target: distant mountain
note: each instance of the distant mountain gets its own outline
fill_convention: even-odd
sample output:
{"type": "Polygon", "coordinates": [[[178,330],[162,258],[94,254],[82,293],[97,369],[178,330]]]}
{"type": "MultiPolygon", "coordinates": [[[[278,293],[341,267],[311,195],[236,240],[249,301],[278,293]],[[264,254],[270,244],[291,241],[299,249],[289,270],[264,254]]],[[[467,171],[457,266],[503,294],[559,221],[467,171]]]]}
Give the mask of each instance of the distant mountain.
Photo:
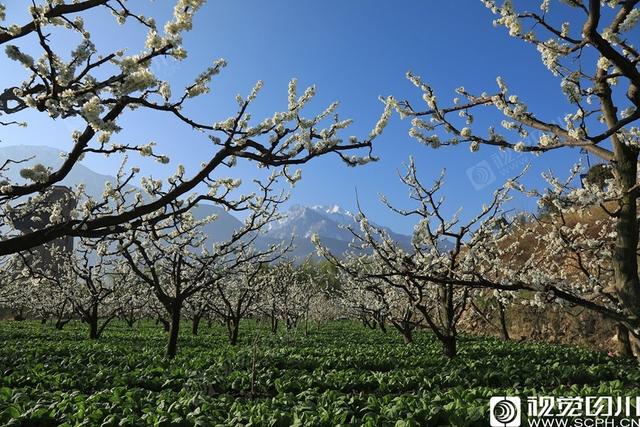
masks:
{"type": "MultiPolygon", "coordinates": [[[[261,241],[273,242],[287,240],[293,235],[295,248],[290,255],[298,259],[310,256],[315,257],[315,247],[310,241],[310,237],[314,234],[318,234],[323,244],[334,254],[344,255],[352,249],[348,246],[354,236],[344,227],[350,225],[359,230],[355,215],[348,211],[342,209],[338,206],[317,206],[309,207],[298,205],[294,205],[284,214],[284,218],[269,225],[261,241]]],[[[392,232],[389,228],[383,227],[389,233],[390,237],[400,244],[404,248],[409,249],[412,237],[392,232]]]]}
{"type": "MultiPolygon", "coordinates": [[[[353,225],[357,223],[356,215],[347,210],[343,210],[337,205],[329,207],[323,206],[313,206],[312,209],[322,214],[343,225],[353,225]]],[[[381,228],[387,232],[392,239],[400,244],[407,249],[411,246],[411,236],[397,233],[391,230],[390,228],[373,223],[377,227],[381,228]]],[[[351,233],[349,233],[349,239],[351,239],[351,233]]],[[[357,230],[359,226],[356,225],[357,230]]]]}
{"type": "Polygon", "coordinates": [[[219,242],[227,240],[231,237],[234,231],[242,227],[243,223],[232,215],[227,212],[222,208],[218,206],[207,204],[201,204],[196,206],[191,210],[195,218],[200,219],[204,218],[213,214],[217,215],[216,220],[205,225],[204,227],[204,231],[207,235],[210,242],[219,242]]]}
{"type": "Polygon", "coordinates": [[[336,218],[331,218],[331,214],[327,214],[323,210],[299,205],[294,205],[284,214],[284,218],[269,225],[267,232],[268,237],[283,239],[288,238],[293,234],[308,239],[314,234],[342,241],[347,241],[351,240],[350,233],[346,230],[340,228],[340,224],[354,224],[354,221],[346,219],[342,221],[337,221],[336,218]]]}
{"type": "MultiPolygon", "coordinates": [[[[30,159],[22,164],[12,165],[5,177],[16,183],[25,183],[24,179],[20,176],[19,171],[24,168],[30,167],[38,163],[55,169],[59,168],[64,160],[64,152],[51,147],[22,145],[14,146],[0,146],[0,165],[8,159],[17,160],[30,159]]],[[[243,225],[240,221],[220,207],[208,204],[201,204],[193,209],[195,218],[202,218],[214,214],[218,216],[216,220],[205,226],[205,231],[211,241],[222,241],[228,239],[234,231],[243,225]]],[[[77,163],[61,183],[63,185],[74,187],[82,183],[90,196],[100,199],[106,182],[115,183],[115,176],[98,174],[81,163],[77,163]]],[[[128,185],[129,189],[136,188],[128,185]]]]}
{"type": "MultiPolygon", "coordinates": [[[[0,165],[6,160],[11,159],[16,161],[30,159],[23,163],[11,165],[5,177],[16,183],[26,183],[27,181],[19,175],[21,169],[31,167],[39,163],[57,170],[64,161],[64,152],[55,148],[44,146],[33,146],[27,145],[5,146],[0,145],[0,165]]],[[[114,183],[116,179],[112,176],[99,174],[80,163],[73,168],[61,183],[61,185],[72,187],[78,184],[83,183],[88,194],[94,197],[101,197],[106,181],[114,183]]]]}
{"type": "MultiPolygon", "coordinates": [[[[311,234],[318,234],[323,244],[335,254],[343,255],[350,251],[351,233],[343,227],[349,224],[359,229],[354,214],[337,206],[318,206],[308,207],[294,204],[285,214],[284,218],[271,224],[256,240],[256,246],[263,248],[293,239],[294,249],[289,256],[300,260],[310,256],[315,257],[315,248],[310,240],[311,234]]],[[[0,164],[9,159],[17,160],[30,159],[24,163],[12,166],[11,170],[5,176],[15,182],[26,182],[19,174],[20,169],[39,163],[57,169],[63,162],[63,151],[51,147],[19,145],[21,146],[0,146],[0,164]]],[[[234,231],[242,227],[242,222],[218,206],[207,204],[200,204],[193,210],[195,218],[203,218],[213,214],[217,214],[217,219],[205,227],[204,231],[209,237],[209,242],[219,242],[228,239],[234,231]]],[[[89,195],[100,199],[106,181],[114,183],[114,176],[98,174],[79,162],[61,183],[70,187],[83,183],[89,195]]],[[[408,250],[411,245],[411,237],[393,232],[389,228],[384,228],[394,240],[408,250]]],[[[446,248],[451,242],[443,242],[446,248]]]]}

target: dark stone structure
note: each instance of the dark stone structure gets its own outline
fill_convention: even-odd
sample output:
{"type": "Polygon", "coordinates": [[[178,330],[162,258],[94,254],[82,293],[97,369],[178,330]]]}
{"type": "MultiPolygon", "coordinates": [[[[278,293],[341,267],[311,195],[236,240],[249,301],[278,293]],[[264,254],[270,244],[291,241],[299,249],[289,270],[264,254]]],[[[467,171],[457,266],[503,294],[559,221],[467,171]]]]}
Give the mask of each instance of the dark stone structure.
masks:
{"type": "MultiPolygon", "coordinates": [[[[71,212],[75,207],[77,202],[73,193],[68,187],[62,186],[52,186],[47,192],[44,198],[31,206],[31,210],[13,218],[14,227],[18,230],[24,233],[32,232],[50,225],[49,220],[53,206],[58,205],[62,207],[60,215],[63,221],[71,219],[71,212]]],[[[40,267],[49,266],[52,262],[50,250],[54,247],[59,248],[62,253],[71,253],[74,248],[74,242],[73,237],[64,237],[48,243],[32,251],[33,257],[39,259],[41,263],[40,267]]]]}

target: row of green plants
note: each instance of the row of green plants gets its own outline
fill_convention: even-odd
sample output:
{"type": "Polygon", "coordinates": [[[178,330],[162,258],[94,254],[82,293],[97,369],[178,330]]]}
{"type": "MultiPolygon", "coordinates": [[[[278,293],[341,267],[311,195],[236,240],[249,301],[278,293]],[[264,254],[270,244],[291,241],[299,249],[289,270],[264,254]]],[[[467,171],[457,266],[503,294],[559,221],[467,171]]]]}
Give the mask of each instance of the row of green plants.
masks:
{"type": "Polygon", "coordinates": [[[31,322],[0,322],[0,425],[32,426],[75,425],[133,426],[144,425],[167,426],[215,425],[270,426],[310,425],[321,426],[488,425],[488,399],[495,395],[640,395],[640,371],[635,362],[580,348],[505,342],[494,339],[465,336],[460,339],[460,357],[452,360],[442,357],[439,345],[430,333],[421,330],[412,345],[405,345],[396,334],[385,334],[346,322],[327,324],[306,334],[299,333],[274,335],[255,324],[245,325],[244,338],[236,347],[228,345],[224,329],[216,326],[205,328],[199,336],[183,335],[180,355],[172,361],[160,356],[164,340],[163,332],[150,323],[133,328],[117,323],[98,342],[85,340],[82,325],[73,325],[61,331],[31,322]]]}

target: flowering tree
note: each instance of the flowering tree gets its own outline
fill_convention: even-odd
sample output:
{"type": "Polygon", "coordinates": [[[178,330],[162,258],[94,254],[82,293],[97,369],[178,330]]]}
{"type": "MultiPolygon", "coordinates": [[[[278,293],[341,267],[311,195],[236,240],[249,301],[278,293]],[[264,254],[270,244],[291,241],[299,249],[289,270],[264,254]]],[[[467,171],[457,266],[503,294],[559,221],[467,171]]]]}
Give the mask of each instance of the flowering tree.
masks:
{"type": "MultiPolygon", "coordinates": [[[[354,149],[370,149],[372,140],[382,132],[391,112],[390,103],[372,133],[364,141],[354,138],[344,141],[338,134],[352,122],[334,117],[337,104],[332,104],[322,112],[307,118],[302,111],[316,91],[311,87],[298,97],[295,79],[289,84],[287,109],[257,122],[251,119],[249,108],[263,84],[259,81],[247,97],[237,96],[238,108],[236,115],[216,120],[185,116],[185,108],[191,99],[207,94],[211,80],[226,66],[225,60],[217,60],[186,87],[176,91],[169,82],[158,79],[152,71],[153,64],[162,59],[184,60],[188,54],[182,44],[183,33],[191,29],[194,16],[205,0],[176,0],[173,17],[162,28],[152,19],[137,13],[121,0],[83,0],[78,1],[35,1],[27,7],[31,19],[22,24],[0,24],[0,45],[4,45],[8,58],[21,64],[25,70],[24,80],[0,91],[0,127],[26,125],[19,120],[25,110],[34,110],[55,120],[82,119],[84,127],[72,133],[69,139],[70,148],[61,166],[55,170],[39,165],[21,170],[21,174],[28,182],[12,182],[6,173],[27,159],[9,159],[0,165],[0,226],[12,225],[15,220],[28,216],[32,205],[47,198],[55,186],[68,176],[82,158],[89,155],[137,154],[154,158],[161,163],[168,163],[170,159],[154,150],[154,144],[123,144],[114,142],[111,137],[121,131],[120,121],[129,110],[142,109],[161,114],[198,131],[194,139],[207,138],[215,151],[198,172],[188,177],[183,173],[163,190],[157,181],[147,180],[148,196],[122,197],[123,188],[141,172],[136,167],[122,173],[123,181],[114,188],[107,186],[102,200],[92,200],[78,188],[77,208],[71,211],[69,217],[61,216],[62,206],[57,202],[48,207],[47,222],[28,232],[5,235],[0,241],[0,255],[12,254],[67,236],[98,238],[123,231],[149,221],[160,222],[172,213],[163,208],[204,183],[213,186],[212,173],[225,166],[232,167],[239,158],[265,166],[284,168],[288,178],[295,181],[300,178],[300,172],[288,172],[287,166],[299,165],[324,154],[335,153],[350,166],[373,160],[368,150],[361,157],[350,154],[354,149]],[[139,53],[127,54],[122,50],[98,53],[81,15],[90,10],[114,15],[119,24],[142,26],[147,32],[145,47],[139,53]],[[76,40],[77,46],[66,51],[54,51],[54,41],[64,31],[65,40],[76,40]]],[[[224,204],[220,198],[206,194],[180,207],[182,213],[201,200],[224,204]]],[[[3,4],[0,8],[0,23],[12,12],[3,4]]]]}
{"type": "MultiPolygon", "coordinates": [[[[32,316],[41,319],[43,324],[52,319],[56,329],[62,329],[74,316],[73,308],[67,292],[55,283],[47,280],[41,280],[32,276],[30,269],[24,268],[20,259],[14,258],[7,263],[3,264],[2,286],[0,286],[0,306],[9,309],[16,314],[16,320],[32,316]]],[[[35,267],[40,264],[32,263],[35,267]]]]}
{"type": "Polygon", "coordinates": [[[538,198],[540,206],[544,208],[541,213],[528,215],[523,221],[514,222],[509,234],[500,242],[494,242],[494,251],[496,258],[508,261],[501,264],[494,261],[487,273],[503,283],[536,291],[522,303],[542,307],[549,303],[586,307],[619,323],[618,336],[622,352],[629,355],[633,354],[629,333],[638,334],[637,318],[628,310],[615,288],[615,271],[613,258],[617,238],[615,217],[610,215],[615,208],[619,195],[614,179],[607,180],[605,187],[593,182],[585,182],[577,189],[573,183],[581,168],[576,166],[566,180],[560,180],[551,175],[546,175],[550,187],[543,193],[528,189],[528,193],[538,198]]]}
{"type": "Polygon", "coordinates": [[[232,276],[240,269],[250,263],[263,261],[279,251],[279,247],[274,246],[264,251],[257,251],[252,247],[260,229],[278,217],[277,206],[285,200],[284,196],[272,196],[273,186],[277,181],[279,174],[273,174],[266,185],[260,184],[260,193],[241,197],[236,201],[227,200],[227,208],[237,210],[249,210],[249,215],[245,220],[243,227],[235,231],[227,241],[214,243],[212,249],[206,248],[206,237],[201,228],[205,223],[216,219],[212,217],[197,221],[189,212],[181,212],[182,201],[171,204],[174,214],[158,222],[151,222],[117,235],[118,247],[116,252],[123,255],[132,270],[142,281],[148,285],[163,307],[169,318],[170,329],[166,355],[170,358],[176,357],[177,343],[182,311],[185,301],[205,291],[211,292],[214,285],[232,276]]]}
{"type": "Polygon", "coordinates": [[[201,320],[211,315],[212,309],[212,304],[211,291],[203,289],[185,301],[184,310],[184,314],[192,321],[192,335],[198,335],[201,320]]]}
{"type": "Polygon", "coordinates": [[[104,251],[96,250],[89,241],[81,240],[75,251],[70,253],[54,245],[46,261],[19,253],[24,272],[32,281],[33,291],[42,294],[47,304],[53,307],[69,303],[72,313],[89,327],[89,338],[97,340],[109,323],[118,316],[122,303],[128,302],[127,288],[128,284],[126,269],[121,261],[104,255],[104,251]],[[47,293],[46,289],[57,289],[52,293],[47,293]],[[58,297],[58,301],[51,300],[58,297]]]}
{"type": "MultiPolygon", "coordinates": [[[[640,195],[638,179],[638,153],[639,133],[636,125],[640,117],[640,55],[628,37],[640,19],[640,11],[635,0],[624,1],[574,0],[554,4],[549,0],[543,0],[538,10],[520,11],[508,0],[500,6],[493,0],[482,1],[497,17],[494,24],[507,27],[510,35],[536,47],[544,64],[560,81],[561,89],[567,100],[567,112],[562,123],[545,120],[540,113],[529,111],[524,101],[510,93],[504,80],[498,77],[498,90],[491,93],[474,94],[462,87],[457,89],[458,97],[448,106],[436,98],[434,89],[417,76],[409,72],[408,79],[421,90],[427,109],[415,108],[410,101],[399,102],[396,107],[401,116],[412,118],[411,135],[421,142],[436,148],[466,142],[474,152],[483,146],[540,154],[565,148],[582,148],[608,162],[613,172],[614,180],[605,199],[611,203],[605,208],[614,226],[615,240],[608,262],[612,269],[609,296],[615,299],[616,309],[606,313],[621,320],[633,330],[638,328],[640,315],[640,286],[637,255],[638,243],[637,199],[640,195]],[[501,124],[505,131],[499,131],[495,125],[485,131],[473,126],[474,113],[483,106],[494,108],[504,119],[501,124]],[[556,8],[570,8],[575,12],[571,22],[559,22],[552,16],[556,8]],[[536,141],[528,139],[533,132],[540,133],[536,141]]],[[[565,295],[555,282],[548,282],[547,291],[566,301],[594,307],[592,303],[573,294],[565,295]]]]}
{"type": "Polygon", "coordinates": [[[264,269],[260,277],[262,292],[259,302],[259,310],[270,319],[272,333],[277,332],[279,321],[284,322],[287,332],[296,328],[301,320],[305,320],[305,331],[307,326],[306,322],[309,316],[314,300],[319,297],[323,290],[318,281],[319,275],[317,269],[308,262],[298,265],[292,260],[282,260],[273,266],[264,269]]]}
{"type": "Polygon", "coordinates": [[[413,332],[422,322],[421,316],[414,303],[415,295],[411,293],[409,288],[405,287],[388,277],[378,277],[379,268],[378,259],[375,255],[371,256],[350,254],[345,260],[339,261],[323,249],[323,253],[335,262],[341,269],[342,286],[340,297],[351,316],[359,319],[367,326],[373,329],[378,327],[385,333],[387,321],[400,333],[407,344],[413,342],[413,332]]]}
{"type": "Polygon", "coordinates": [[[400,215],[417,219],[409,252],[391,238],[386,230],[370,223],[364,214],[360,211],[360,230],[349,227],[354,239],[354,246],[360,250],[373,253],[366,268],[347,264],[331,253],[315,238],[321,254],[345,272],[357,280],[374,279],[380,282],[382,286],[394,288],[403,292],[409,303],[409,307],[415,307],[442,344],[444,353],[448,357],[454,357],[456,353],[457,324],[466,308],[473,289],[482,286],[485,259],[491,259],[491,253],[486,252],[487,242],[496,242],[504,232],[503,219],[503,206],[510,198],[509,194],[516,181],[509,181],[508,185],[495,191],[491,202],[467,222],[462,224],[457,213],[448,220],[442,212],[443,199],[438,195],[444,181],[444,172],[430,188],[423,186],[418,177],[412,158],[401,180],[410,189],[410,198],[415,206],[409,209],[396,208],[383,197],[383,202],[394,212],[400,215]]]}
{"type": "Polygon", "coordinates": [[[265,258],[259,262],[245,265],[242,270],[234,273],[234,274],[216,282],[210,291],[211,296],[209,305],[212,313],[223,322],[227,330],[230,345],[236,345],[238,340],[240,321],[256,311],[256,301],[260,298],[264,281],[260,280],[264,265],[269,261],[265,258]]]}
{"type": "Polygon", "coordinates": [[[339,271],[332,265],[326,262],[312,262],[309,258],[305,263],[304,267],[311,282],[310,287],[310,291],[311,297],[308,302],[308,306],[305,316],[305,333],[308,333],[309,322],[314,322],[318,328],[323,323],[337,320],[343,317],[345,313],[343,301],[341,301],[343,294],[341,290],[342,284],[339,271]]]}
{"type": "Polygon", "coordinates": [[[133,327],[139,321],[143,319],[155,318],[153,309],[153,305],[157,300],[145,283],[125,264],[120,267],[117,273],[112,272],[110,273],[114,278],[126,284],[126,286],[120,286],[120,291],[114,296],[118,299],[115,305],[117,308],[117,318],[126,322],[129,327],[133,327]]]}
{"type": "Polygon", "coordinates": [[[513,293],[503,292],[496,289],[491,294],[481,293],[475,298],[470,298],[469,303],[471,318],[477,317],[499,333],[502,339],[507,341],[511,339],[509,331],[509,325],[507,313],[507,309],[513,304],[513,293]],[[496,324],[494,320],[497,316],[498,323],[496,324]]]}

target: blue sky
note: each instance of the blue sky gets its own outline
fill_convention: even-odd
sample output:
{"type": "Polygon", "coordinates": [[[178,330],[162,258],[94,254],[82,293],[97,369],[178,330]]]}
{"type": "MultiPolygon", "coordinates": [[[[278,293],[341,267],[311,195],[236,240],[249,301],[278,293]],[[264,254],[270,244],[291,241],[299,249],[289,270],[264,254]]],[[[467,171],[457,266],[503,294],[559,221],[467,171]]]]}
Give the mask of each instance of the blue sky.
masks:
{"type": "MultiPolygon", "coordinates": [[[[319,112],[333,100],[340,100],[340,116],[356,120],[345,135],[367,136],[383,108],[377,97],[391,95],[419,103],[421,94],[404,78],[409,69],[432,84],[442,100],[454,98],[453,89],[461,85],[476,92],[496,90],[495,76],[503,76],[510,88],[544,118],[553,122],[564,117],[565,101],[559,90],[559,81],[546,70],[534,48],[508,36],[505,29],[492,27],[493,16],[479,1],[409,0],[382,1],[362,0],[276,0],[209,0],[195,19],[193,31],[184,38],[190,55],[184,62],[162,61],[153,67],[159,77],[174,82],[174,94],[214,60],[223,56],[230,66],[213,81],[212,93],[192,104],[187,111],[207,123],[223,119],[235,109],[235,93],[247,94],[258,79],[265,80],[265,87],[252,111],[258,120],[286,107],[286,85],[293,76],[299,79],[299,88],[315,83],[318,94],[309,111],[319,112]]],[[[433,150],[408,137],[409,122],[394,116],[389,126],[376,142],[375,153],[381,160],[363,167],[348,168],[335,156],[319,159],[303,167],[303,179],[292,192],[291,203],[334,205],[354,210],[356,187],[363,207],[373,219],[403,233],[411,230],[413,221],[390,214],[376,199],[381,192],[402,206],[408,191],[399,183],[397,172],[412,154],[426,184],[439,175],[441,169],[447,168],[446,199],[448,213],[462,207],[464,216],[473,215],[490,196],[493,189],[530,162],[532,166],[524,182],[541,185],[540,173],[550,168],[563,175],[580,154],[577,150],[566,150],[541,157],[498,151],[485,146],[477,153],[471,153],[466,145],[433,150]]],[[[126,128],[118,137],[122,142],[158,142],[159,149],[173,160],[167,167],[132,158],[129,163],[143,166],[145,173],[166,177],[179,161],[192,171],[213,152],[206,139],[165,116],[133,113],[120,123],[126,128]]],[[[31,126],[26,130],[0,128],[1,144],[42,144],[64,149],[70,148],[69,135],[74,123],[55,122],[27,114],[31,126]]],[[[131,54],[144,42],[144,33],[134,26],[117,27],[105,12],[89,18],[88,27],[99,48],[129,47],[131,54]]],[[[162,22],[170,16],[172,2],[164,1],[129,3],[162,22]]],[[[3,58],[0,82],[4,88],[17,82],[23,71],[3,58]]],[[[98,172],[113,174],[116,163],[99,158],[86,158],[85,164],[98,172]]],[[[254,166],[243,165],[229,174],[249,182],[257,171],[254,166]]],[[[16,0],[7,2],[9,20],[22,20],[16,0]]],[[[513,209],[535,209],[535,202],[520,198],[513,203],[513,209]]],[[[479,125],[501,122],[498,115],[479,116],[479,125]]],[[[563,5],[553,3],[563,14],[572,12],[563,5]]],[[[57,43],[69,45],[70,39],[58,38],[57,43]]],[[[526,5],[538,8],[538,2],[527,1],[526,5]]]]}

